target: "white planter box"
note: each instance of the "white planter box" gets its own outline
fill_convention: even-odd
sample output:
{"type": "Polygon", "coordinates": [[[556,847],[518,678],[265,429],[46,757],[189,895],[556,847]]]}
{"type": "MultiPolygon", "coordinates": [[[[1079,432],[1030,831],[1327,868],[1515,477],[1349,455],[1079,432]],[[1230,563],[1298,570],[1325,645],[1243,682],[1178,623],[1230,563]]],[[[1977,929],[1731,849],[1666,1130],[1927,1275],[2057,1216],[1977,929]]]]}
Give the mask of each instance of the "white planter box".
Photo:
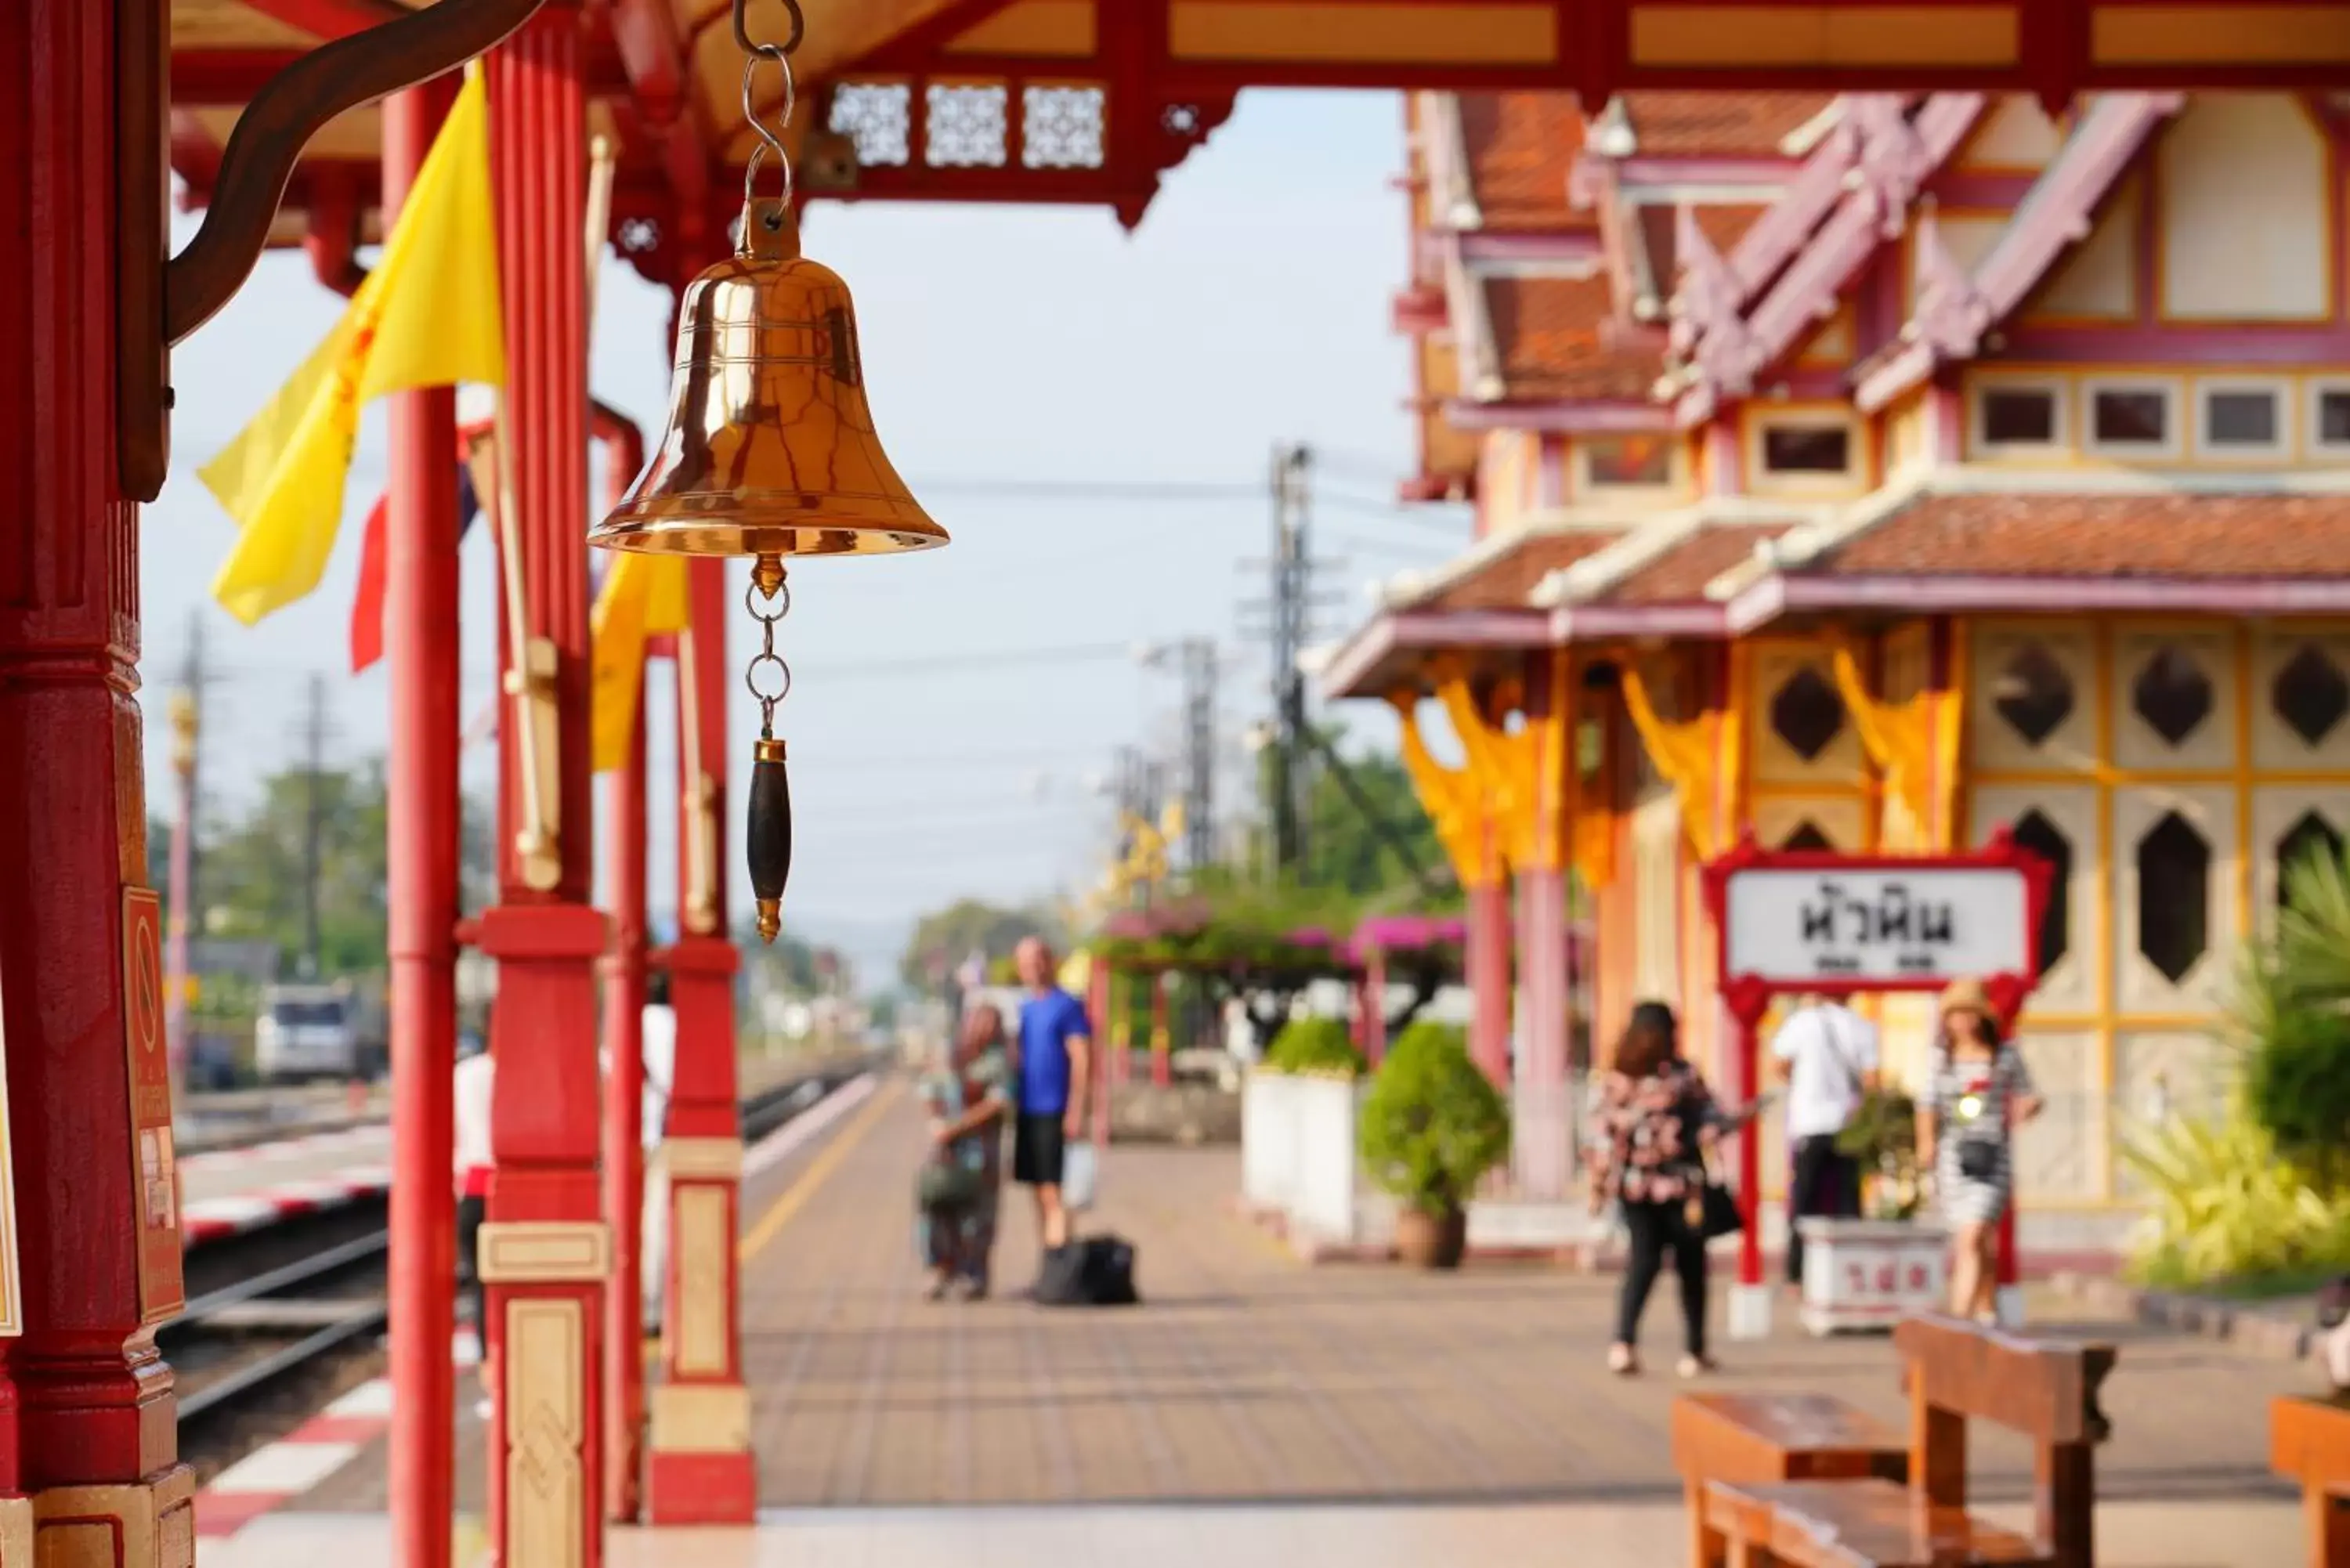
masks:
{"type": "Polygon", "coordinates": [[[1357,1138],[1357,1111],[1363,1085],[1348,1077],[1301,1075],[1292,1079],[1291,1091],[1296,1158],[1287,1212],[1293,1228],[1303,1236],[1348,1244],[1357,1239],[1357,1196],[1361,1185],[1357,1138]]]}
{"type": "Polygon", "coordinates": [[[1295,1180],[1297,1159],[1297,1124],[1295,1107],[1296,1080],[1288,1075],[1253,1066],[1246,1075],[1242,1090],[1243,1200],[1252,1210],[1286,1212],[1295,1180]]]}
{"type": "Polygon", "coordinates": [[[1887,1330],[1904,1315],[1941,1310],[1946,1303],[1947,1235],[1938,1227],[1916,1222],[1806,1218],[1797,1222],[1804,1242],[1802,1318],[1804,1327],[1816,1336],[1850,1330],[1887,1330]]]}

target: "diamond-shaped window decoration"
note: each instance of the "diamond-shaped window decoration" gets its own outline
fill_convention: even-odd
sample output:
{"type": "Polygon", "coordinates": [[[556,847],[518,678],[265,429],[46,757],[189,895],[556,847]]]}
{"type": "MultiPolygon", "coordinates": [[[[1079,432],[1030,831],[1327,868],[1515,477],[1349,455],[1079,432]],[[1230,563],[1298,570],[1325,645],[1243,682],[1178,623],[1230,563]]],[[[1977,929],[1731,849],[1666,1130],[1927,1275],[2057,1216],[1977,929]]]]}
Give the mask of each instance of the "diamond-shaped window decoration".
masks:
{"type": "Polygon", "coordinates": [[[2132,686],[2132,708],[2155,733],[2174,748],[2182,742],[2209,717],[2215,701],[2211,680],[2191,656],[2174,647],[2163,647],[2147,662],[2132,686]]]}
{"type": "Polygon", "coordinates": [[[2315,860],[2340,864],[2346,845],[2343,834],[2314,811],[2304,813],[2278,843],[2276,851],[2278,907],[2293,908],[2296,869],[2315,860]]]}
{"type": "Polygon", "coordinates": [[[2211,852],[2202,835],[2177,812],[2167,813],[2139,842],[2137,849],[2138,950],[2171,983],[2178,983],[2207,951],[2209,944],[2208,919],[2211,852]]]}
{"type": "Polygon", "coordinates": [[[2350,711],[2350,683],[2334,659],[2314,644],[2304,644],[2278,671],[2272,684],[2271,699],[2275,712],[2308,746],[2318,745],[2350,711]]]}
{"type": "Polygon", "coordinates": [[[2050,865],[2047,898],[2036,935],[2036,948],[2040,971],[2043,974],[2063,960],[2069,949],[2069,885],[2073,868],[2073,847],[2068,837],[2045,815],[2036,809],[2028,812],[2011,828],[2012,840],[2050,865]]]}
{"type": "Polygon", "coordinates": [[[2064,723],[2073,711],[2075,696],[2073,681],[2059,660],[2043,645],[2033,642],[2018,650],[2002,670],[1994,687],[1994,709],[2029,745],[2039,746],[2064,723]]]}
{"type": "Polygon", "coordinates": [[[1786,836],[1781,846],[1783,850],[1799,851],[1831,851],[1835,846],[1815,823],[1806,819],[1786,836]]]}
{"type": "Polygon", "coordinates": [[[1772,701],[1769,716],[1774,732],[1804,762],[1815,761],[1843,731],[1846,717],[1843,701],[1831,683],[1814,668],[1805,667],[1788,679],[1772,701]]]}

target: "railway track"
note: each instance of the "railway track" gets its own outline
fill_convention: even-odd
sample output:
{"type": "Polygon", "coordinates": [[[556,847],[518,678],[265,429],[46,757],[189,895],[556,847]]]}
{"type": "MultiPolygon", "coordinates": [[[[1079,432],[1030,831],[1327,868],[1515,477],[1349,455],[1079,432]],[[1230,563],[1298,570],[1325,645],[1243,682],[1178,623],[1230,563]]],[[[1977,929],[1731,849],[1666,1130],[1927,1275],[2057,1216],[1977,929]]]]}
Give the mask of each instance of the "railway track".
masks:
{"type": "MultiPolygon", "coordinates": [[[[184,1314],[158,1331],[159,1345],[174,1368],[182,1453],[203,1480],[252,1449],[282,1435],[342,1390],[380,1370],[388,1308],[386,1283],[390,1241],[385,1201],[378,1199],[271,1228],[247,1240],[204,1248],[190,1256],[190,1300],[184,1314]]],[[[740,1110],[745,1143],[764,1137],[872,1064],[869,1058],[845,1059],[743,1101],[740,1110]]]]}

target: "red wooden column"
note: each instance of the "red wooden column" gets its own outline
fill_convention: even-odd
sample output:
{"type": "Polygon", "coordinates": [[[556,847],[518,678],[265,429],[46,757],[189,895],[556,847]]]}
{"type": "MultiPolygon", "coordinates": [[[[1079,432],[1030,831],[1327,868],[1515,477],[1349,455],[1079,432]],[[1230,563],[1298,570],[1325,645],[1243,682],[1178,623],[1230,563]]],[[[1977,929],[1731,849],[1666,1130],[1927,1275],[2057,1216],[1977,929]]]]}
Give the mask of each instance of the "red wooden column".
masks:
{"type": "Polygon", "coordinates": [[[1568,1082],[1569,1034],[1569,940],[1566,904],[1567,784],[1573,758],[1567,659],[1544,651],[1527,659],[1525,722],[1535,748],[1535,815],[1528,861],[1517,872],[1519,961],[1525,1009],[1513,1101],[1514,1174],[1520,1195],[1540,1202],[1565,1199],[1571,1179],[1572,1112],[1568,1082]]]}
{"type": "Polygon", "coordinates": [[[481,919],[480,947],[500,964],[493,1045],[498,1064],[492,1127],[495,1167],[480,1253],[491,1318],[494,1412],[489,1440],[491,1538],[499,1563],[538,1568],[596,1568],[602,1555],[602,1294],[610,1266],[609,1231],[599,1217],[597,963],[606,948],[606,919],[589,905],[592,863],[588,579],[585,555],[588,415],[583,229],[587,163],[578,10],[569,0],[554,0],[486,61],[508,365],[501,453],[515,514],[500,519],[521,549],[525,649],[506,649],[505,667],[527,666],[553,709],[555,746],[537,757],[558,837],[552,864],[525,861],[515,840],[535,787],[524,739],[533,715],[510,696],[502,719],[500,903],[481,919]]]}
{"type": "Polygon", "coordinates": [[[648,833],[645,723],[640,699],[624,766],[604,776],[604,816],[610,833],[607,907],[613,921],[612,945],[604,961],[606,1063],[603,1131],[605,1212],[612,1230],[613,1270],[606,1293],[606,1510],[613,1521],[634,1521],[639,1514],[641,1437],[645,1416],[642,1274],[642,1209],[645,1175],[641,1127],[645,1073],[642,1045],[643,1015],[648,992],[646,892],[648,833]]]}
{"type": "Polygon", "coordinates": [[[1357,988],[1357,1013],[1356,1042],[1368,1064],[1375,1068],[1382,1062],[1387,1045],[1385,1003],[1387,985],[1387,956],[1383,948],[1372,943],[1363,950],[1363,973],[1357,988]]]}
{"type": "MultiPolygon", "coordinates": [[[[390,1370],[395,1390],[388,1472],[394,1561],[401,1568],[448,1568],[454,1499],[452,1426],[456,1260],[452,1189],[456,926],[459,916],[460,792],[459,576],[454,390],[443,388],[400,393],[389,400],[386,636],[394,732],[401,738],[388,760],[387,795],[394,1181],[390,1195],[390,1370]]],[[[383,184],[387,222],[396,214],[455,96],[454,77],[390,96],[383,104],[383,184]]]]}
{"type": "MultiPolygon", "coordinates": [[[[140,648],[138,507],[120,491],[114,438],[114,289],[121,233],[111,211],[117,171],[135,180],[141,161],[115,146],[117,47],[160,74],[159,54],[118,36],[116,6],[78,0],[9,0],[0,13],[0,204],[11,226],[0,269],[0,462],[16,498],[0,515],[0,989],[25,1327],[21,1339],[0,1339],[0,1565],[57,1568],[180,1568],[192,1558],[192,1473],[177,1462],[173,1375],[156,1352],[151,1329],[177,1293],[178,1240],[168,1185],[142,1178],[138,1122],[157,1108],[133,1086],[161,1090],[161,1137],[171,1131],[161,1009],[161,919],[144,883],[146,809],[135,662],[140,648]]],[[[158,171],[151,237],[160,247],[164,194],[158,171]]]]}
{"type": "Polygon", "coordinates": [[[749,1399],[741,1361],[740,1279],[736,1243],[743,1158],[737,1079],[734,982],[740,959],[725,928],[724,827],[729,694],[725,631],[730,603],[723,561],[691,562],[689,628],[678,638],[680,742],[678,941],[666,954],[678,1030],[675,1074],[661,1157],[669,1179],[662,1384],[651,1392],[647,1516],[654,1524],[748,1524],[756,1513],[756,1476],[749,1433],[749,1399]]]}

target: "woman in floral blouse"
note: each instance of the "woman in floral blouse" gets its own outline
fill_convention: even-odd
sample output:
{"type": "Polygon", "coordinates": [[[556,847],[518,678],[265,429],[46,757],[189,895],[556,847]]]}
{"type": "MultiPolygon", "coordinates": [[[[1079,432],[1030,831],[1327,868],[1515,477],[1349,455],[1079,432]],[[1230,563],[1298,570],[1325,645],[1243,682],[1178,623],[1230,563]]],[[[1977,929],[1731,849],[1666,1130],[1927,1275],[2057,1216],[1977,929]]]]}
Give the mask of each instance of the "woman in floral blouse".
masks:
{"type": "Polygon", "coordinates": [[[1724,1113],[1696,1070],[1679,1055],[1674,1013],[1661,1002],[1637,1005],[1608,1070],[1596,1086],[1588,1146],[1592,1168],[1591,1199],[1595,1213],[1611,1200],[1618,1202],[1629,1240],[1629,1255],[1620,1288],[1617,1333],[1607,1359],[1611,1370],[1625,1376],[1638,1371],[1638,1324],[1668,1251],[1674,1260],[1685,1330],[1685,1353],[1677,1368],[1683,1377],[1694,1376],[1713,1366],[1706,1352],[1707,1260],[1700,1203],[1708,1179],[1704,1159],[1723,1135],[1743,1124],[1748,1116],[1724,1113]]]}

